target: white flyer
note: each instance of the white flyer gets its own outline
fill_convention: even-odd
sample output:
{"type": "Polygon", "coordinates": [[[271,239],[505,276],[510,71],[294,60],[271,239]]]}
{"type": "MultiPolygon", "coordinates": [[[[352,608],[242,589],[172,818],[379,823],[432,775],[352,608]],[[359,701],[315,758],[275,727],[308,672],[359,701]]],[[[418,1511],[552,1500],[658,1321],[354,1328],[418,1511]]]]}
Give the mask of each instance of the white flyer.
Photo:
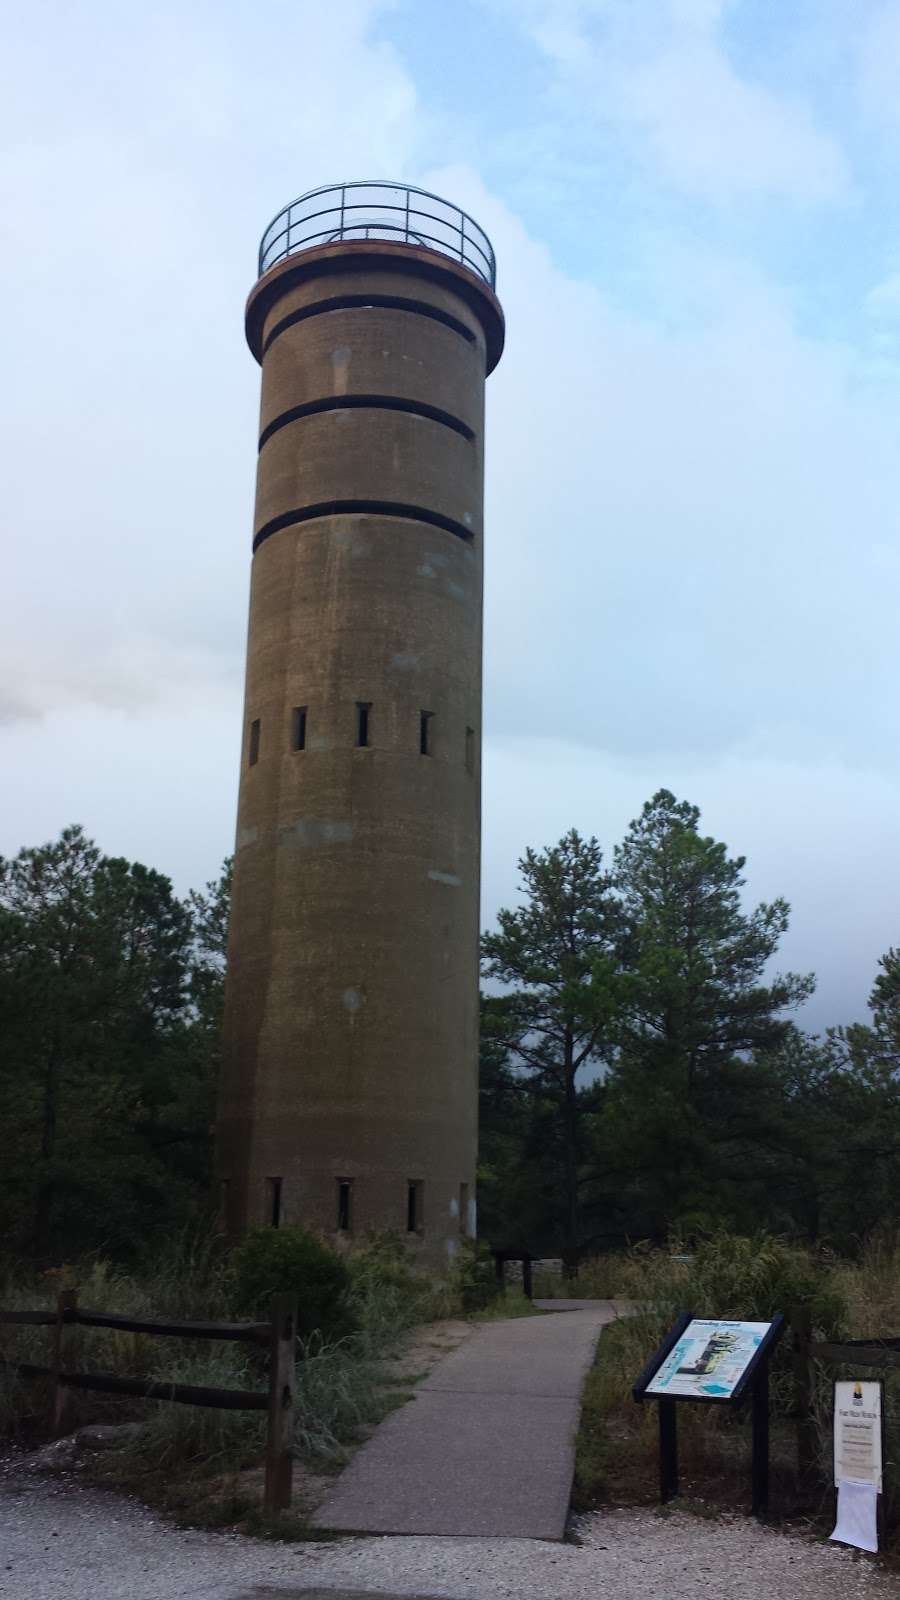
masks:
{"type": "Polygon", "coordinates": [[[874,1483],[864,1483],[843,1479],[838,1485],[836,1527],[829,1538],[875,1554],[878,1549],[877,1526],[877,1506],[878,1492],[874,1483]]]}
{"type": "Polygon", "coordinates": [[[835,1385],[834,1416],[834,1479],[836,1486],[845,1480],[873,1484],[879,1493],[882,1489],[882,1384],[878,1381],[837,1381],[835,1385]]]}

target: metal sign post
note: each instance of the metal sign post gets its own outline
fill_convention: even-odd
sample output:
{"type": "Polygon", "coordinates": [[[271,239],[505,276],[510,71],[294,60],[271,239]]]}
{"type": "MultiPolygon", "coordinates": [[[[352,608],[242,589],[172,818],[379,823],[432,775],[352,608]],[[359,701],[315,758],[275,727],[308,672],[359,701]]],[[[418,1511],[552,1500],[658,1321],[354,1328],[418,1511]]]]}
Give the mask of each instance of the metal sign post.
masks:
{"type": "Polygon", "coordinates": [[[738,1406],[750,1395],[752,1427],[752,1512],[759,1518],[767,1512],[769,1488],[769,1365],[773,1349],[784,1331],[784,1317],[778,1313],[769,1323],[696,1318],[684,1312],[642,1372],[633,1388],[634,1400],[655,1399],[659,1405],[660,1499],[664,1503],[678,1495],[677,1402],[682,1401],[738,1406]]]}
{"type": "Polygon", "coordinates": [[[760,1364],[752,1385],[751,1411],[752,1427],[752,1462],[751,1466],[752,1488],[752,1514],[757,1517],[764,1516],[768,1508],[769,1484],[769,1376],[770,1358],[768,1352],[760,1364]]]}

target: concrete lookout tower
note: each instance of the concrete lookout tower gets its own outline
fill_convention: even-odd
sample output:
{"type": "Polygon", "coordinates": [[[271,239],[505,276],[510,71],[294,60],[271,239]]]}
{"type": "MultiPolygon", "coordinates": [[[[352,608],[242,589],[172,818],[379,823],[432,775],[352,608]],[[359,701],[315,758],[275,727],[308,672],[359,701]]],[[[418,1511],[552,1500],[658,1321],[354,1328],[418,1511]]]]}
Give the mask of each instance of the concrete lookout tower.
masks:
{"type": "Polygon", "coordinates": [[[226,994],[223,1074],[218,1121],[218,1164],[228,1231],[298,1222],[331,1234],[393,1229],[434,1264],[453,1255],[461,1236],[473,1233],[477,1118],[484,382],[501,355],[504,333],[492,247],[481,229],[458,208],[420,190],[360,182],[317,191],[291,203],[266,230],[246,315],[247,342],[262,368],[262,395],[238,824],[226,994]]]}

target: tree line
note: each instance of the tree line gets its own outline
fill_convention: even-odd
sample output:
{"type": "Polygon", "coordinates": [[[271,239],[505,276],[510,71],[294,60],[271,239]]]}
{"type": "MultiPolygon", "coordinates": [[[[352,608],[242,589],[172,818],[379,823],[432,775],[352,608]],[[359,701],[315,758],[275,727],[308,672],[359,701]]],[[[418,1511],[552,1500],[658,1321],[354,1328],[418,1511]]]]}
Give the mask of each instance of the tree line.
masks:
{"type": "Polygon", "coordinates": [[[0,1172],[0,1254],[41,1263],[57,1262],[94,1249],[124,1259],[160,1245],[173,1229],[202,1217],[208,1202],[230,881],[228,862],[218,881],[180,901],[167,877],[138,863],[104,856],[79,827],[68,827],[56,841],[0,862],[0,1118],[4,1149],[0,1172]]]}
{"type": "Polygon", "coordinates": [[[848,1251],[877,1224],[897,1220],[900,1170],[900,952],[885,954],[869,1001],[873,1020],[809,1037],[791,1016],[814,991],[814,976],[772,973],[771,964],[788,925],[789,907],[782,898],[747,911],[741,897],[745,860],[700,831],[699,810],[662,789],[642,808],[606,869],[598,842],[571,831],[552,848],[526,852],[520,864],[522,905],[498,914],[497,928],[483,938],[484,972],[490,986],[482,1001],[481,1140],[480,1190],[483,1225],[497,1241],[541,1254],[553,1249],[574,1265],[580,1253],[642,1239],[684,1238],[722,1226],[747,1234],[760,1227],[848,1251]]]}
{"type": "MultiPolygon", "coordinates": [[[[747,910],[742,898],[744,860],[701,832],[698,809],[661,790],[647,803],[606,865],[598,840],[570,831],[555,846],[526,852],[520,863],[522,897],[483,938],[479,1232],[497,1246],[563,1255],[572,1267],[583,1252],[640,1239],[684,1238],[718,1225],[748,1232],[759,1226],[847,1250],[877,1223],[895,1218],[900,1156],[900,952],[883,956],[870,1001],[872,1020],[812,1038],[791,1017],[813,990],[813,976],[770,971],[790,910],[782,899],[747,910]]],[[[179,900],[166,876],[141,864],[107,856],[75,826],[54,841],[0,862],[0,1129],[0,1254],[46,1265],[96,1250],[121,1259],[152,1251],[175,1229],[210,1215],[211,1156],[230,888],[230,862],[215,881],[179,900]]]]}

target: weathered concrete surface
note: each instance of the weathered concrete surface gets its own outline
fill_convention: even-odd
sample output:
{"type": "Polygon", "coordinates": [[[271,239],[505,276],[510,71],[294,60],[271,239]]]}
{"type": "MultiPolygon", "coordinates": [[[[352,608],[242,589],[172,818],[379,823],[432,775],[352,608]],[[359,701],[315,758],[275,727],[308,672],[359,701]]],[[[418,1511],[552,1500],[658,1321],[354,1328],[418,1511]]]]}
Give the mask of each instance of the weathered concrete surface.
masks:
{"type": "Polygon", "coordinates": [[[390,1229],[404,1236],[413,1252],[444,1265],[474,1228],[477,1121],[484,387],[487,368],[499,357],[503,316],[489,287],[435,251],[357,241],[301,252],[263,275],[248,306],[248,337],[262,365],[262,407],[240,790],[226,988],[217,1160],[229,1233],[273,1221],[311,1225],[327,1233],[390,1229]],[[366,738],[360,728],[359,707],[368,707],[366,738]]]}
{"type": "Polygon", "coordinates": [[[387,1419],[349,1465],[315,1517],[319,1527],[369,1533],[502,1536],[558,1540],[564,1537],[570,1497],[581,1388],[602,1327],[616,1316],[610,1303],[595,1302],[561,1316],[551,1315],[486,1324],[434,1369],[411,1402],[387,1419]]]}

